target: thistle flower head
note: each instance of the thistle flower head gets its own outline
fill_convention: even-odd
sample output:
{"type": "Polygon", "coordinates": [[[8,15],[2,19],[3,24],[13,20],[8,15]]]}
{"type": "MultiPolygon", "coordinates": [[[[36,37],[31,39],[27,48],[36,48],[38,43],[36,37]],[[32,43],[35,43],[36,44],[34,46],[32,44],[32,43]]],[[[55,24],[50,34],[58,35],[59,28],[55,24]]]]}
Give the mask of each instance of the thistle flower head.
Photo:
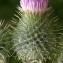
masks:
{"type": "Polygon", "coordinates": [[[41,12],[45,11],[46,7],[47,9],[48,4],[48,0],[21,0],[20,2],[20,6],[21,6],[23,10],[35,12],[38,11],[36,12],[43,11],[41,12]]]}

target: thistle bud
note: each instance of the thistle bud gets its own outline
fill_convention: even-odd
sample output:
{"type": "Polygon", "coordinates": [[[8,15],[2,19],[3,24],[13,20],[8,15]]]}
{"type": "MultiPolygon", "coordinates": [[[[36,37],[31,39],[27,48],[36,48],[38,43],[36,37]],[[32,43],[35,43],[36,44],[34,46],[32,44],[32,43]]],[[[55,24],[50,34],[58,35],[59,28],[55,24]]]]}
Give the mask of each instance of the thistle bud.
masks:
{"type": "Polygon", "coordinates": [[[47,8],[48,4],[48,0],[21,0],[20,2],[20,6],[21,6],[23,10],[27,11],[36,12],[41,12],[39,11],[44,12],[47,8]]]}

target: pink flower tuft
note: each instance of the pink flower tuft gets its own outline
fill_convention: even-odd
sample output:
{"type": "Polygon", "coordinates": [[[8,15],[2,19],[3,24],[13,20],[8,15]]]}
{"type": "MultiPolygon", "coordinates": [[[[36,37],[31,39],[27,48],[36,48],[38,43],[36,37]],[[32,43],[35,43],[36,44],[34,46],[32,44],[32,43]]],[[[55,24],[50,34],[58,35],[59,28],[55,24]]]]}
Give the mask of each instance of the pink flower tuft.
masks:
{"type": "Polygon", "coordinates": [[[20,2],[20,6],[21,6],[23,10],[35,12],[38,11],[36,12],[41,11],[43,11],[41,12],[45,11],[46,7],[47,9],[48,4],[48,0],[21,0],[20,2]]]}

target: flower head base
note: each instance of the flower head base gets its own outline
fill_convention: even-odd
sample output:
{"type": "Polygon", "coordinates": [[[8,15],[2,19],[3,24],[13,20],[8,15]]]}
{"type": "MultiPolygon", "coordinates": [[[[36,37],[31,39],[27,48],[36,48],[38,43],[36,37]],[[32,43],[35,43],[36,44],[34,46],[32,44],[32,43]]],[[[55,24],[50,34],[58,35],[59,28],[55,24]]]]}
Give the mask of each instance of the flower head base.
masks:
{"type": "Polygon", "coordinates": [[[21,0],[20,2],[20,6],[21,6],[23,10],[35,12],[38,11],[36,12],[43,11],[41,12],[45,11],[46,7],[47,9],[48,4],[48,0],[21,0]]]}

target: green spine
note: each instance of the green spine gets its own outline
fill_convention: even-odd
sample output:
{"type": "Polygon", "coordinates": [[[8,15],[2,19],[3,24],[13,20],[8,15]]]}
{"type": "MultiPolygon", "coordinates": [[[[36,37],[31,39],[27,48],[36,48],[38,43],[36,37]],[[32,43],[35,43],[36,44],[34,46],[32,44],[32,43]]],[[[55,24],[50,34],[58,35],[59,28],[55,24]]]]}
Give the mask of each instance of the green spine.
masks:
{"type": "Polygon", "coordinates": [[[20,9],[19,12],[20,17],[16,16],[20,19],[18,21],[20,22],[18,23],[16,28],[13,30],[15,30],[13,39],[14,41],[14,48],[16,49],[14,49],[17,53],[19,59],[22,59],[23,63],[34,63],[35,62],[40,63],[44,63],[48,61],[46,60],[50,60],[51,62],[52,63],[57,63],[57,59],[60,49],[60,43],[57,39],[56,36],[53,31],[54,31],[53,27],[55,26],[53,25],[57,20],[58,19],[51,14],[53,14],[53,10],[52,12],[51,8],[47,9],[45,13],[34,13],[34,14],[30,12],[21,12],[21,8],[18,9],[20,9]]]}

